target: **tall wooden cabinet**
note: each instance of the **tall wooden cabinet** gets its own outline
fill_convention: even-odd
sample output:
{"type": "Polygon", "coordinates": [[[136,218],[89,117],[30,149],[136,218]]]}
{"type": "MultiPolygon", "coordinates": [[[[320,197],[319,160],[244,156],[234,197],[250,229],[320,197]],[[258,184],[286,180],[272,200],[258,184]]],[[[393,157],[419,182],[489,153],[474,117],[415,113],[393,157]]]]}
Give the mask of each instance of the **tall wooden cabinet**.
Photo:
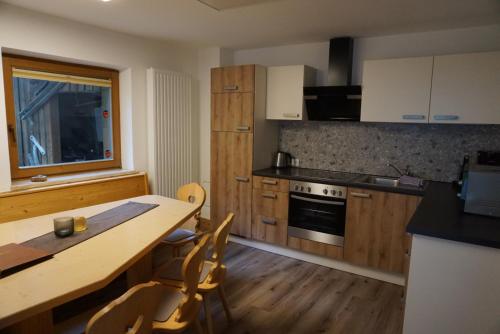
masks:
{"type": "Polygon", "coordinates": [[[275,122],[266,122],[265,102],[266,98],[266,68],[256,65],[244,65],[211,69],[211,190],[210,199],[211,219],[216,225],[220,224],[229,212],[234,212],[235,216],[231,233],[239,236],[251,238],[252,207],[252,170],[271,166],[272,157],[278,146],[278,128],[275,122]]]}

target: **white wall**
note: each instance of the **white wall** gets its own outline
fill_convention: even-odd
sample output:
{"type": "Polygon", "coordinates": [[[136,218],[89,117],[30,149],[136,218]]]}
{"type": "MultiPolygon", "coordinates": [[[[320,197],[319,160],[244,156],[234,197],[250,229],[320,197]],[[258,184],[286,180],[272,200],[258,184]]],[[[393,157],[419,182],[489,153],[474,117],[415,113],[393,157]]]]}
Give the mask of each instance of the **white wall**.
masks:
{"type": "Polygon", "coordinates": [[[416,235],[414,235],[412,245],[408,288],[407,292],[403,334],[418,334],[422,333],[431,334],[467,334],[472,333],[493,334],[500,333],[500,250],[492,248],[445,240],[416,235]]]}
{"type": "MultiPolygon", "coordinates": [[[[132,36],[90,26],[0,3],[0,47],[3,52],[13,52],[67,61],[113,68],[121,71],[120,99],[122,115],[122,150],[124,167],[146,170],[148,149],[146,131],[146,68],[151,67],[182,72],[197,76],[197,55],[195,49],[182,45],[132,36]]],[[[3,82],[0,76],[0,191],[10,190],[10,178],[6,126],[3,82]]]]}
{"type": "MultiPolygon", "coordinates": [[[[354,46],[353,73],[353,84],[360,84],[362,80],[362,62],[367,59],[395,58],[400,57],[473,52],[500,50],[500,25],[493,25],[481,27],[396,35],[355,39],[354,46]]],[[[329,42],[324,42],[281,46],[256,49],[235,50],[234,55],[234,64],[250,64],[255,63],[267,66],[304,64],[318,69],[317,85],[327,85],[328,56],[329,42]]]]}

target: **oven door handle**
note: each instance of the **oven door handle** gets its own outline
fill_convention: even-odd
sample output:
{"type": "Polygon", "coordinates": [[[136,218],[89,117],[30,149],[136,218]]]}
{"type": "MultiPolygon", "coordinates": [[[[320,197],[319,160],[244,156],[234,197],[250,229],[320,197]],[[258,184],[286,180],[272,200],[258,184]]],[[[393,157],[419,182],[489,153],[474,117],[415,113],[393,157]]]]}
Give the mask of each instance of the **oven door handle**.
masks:
{"type": "Polygon", "coordinates": [[[345,202],[335,201],[329,201],[316,199],[303,197],[301,196],[294,195],[290,195],[291,198],[308,202],[316,203],[321,204],[333,205],[340,206],[345,206],[345,202]]]}

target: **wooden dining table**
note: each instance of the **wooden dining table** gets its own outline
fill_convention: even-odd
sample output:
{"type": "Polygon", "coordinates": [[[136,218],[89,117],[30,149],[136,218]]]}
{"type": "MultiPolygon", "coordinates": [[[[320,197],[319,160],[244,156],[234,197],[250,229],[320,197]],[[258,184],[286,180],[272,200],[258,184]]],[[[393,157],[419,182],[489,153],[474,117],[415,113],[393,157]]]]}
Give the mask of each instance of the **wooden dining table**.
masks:
{"type": "Polygon", "coordinates": [[[149,281],[152,276],[152,260],[151,251],[166,236],[171,233],[191,217],[198,208],[193,204],[155,195],[147,195],[98,205],[0,224],[0,246],[11,243],[20,243],[53,231],[53,218],[64,216],[80,216],[89,217],[118,206],[129,201],[157,204],[160,206],[56,254],[50,259],[0,279],[0,333],[33,334],[53,332],[52,309],[55,307],[105,287],[122,273],[126,271],[128,285],[132,286],[141,282],[149,281]]]}

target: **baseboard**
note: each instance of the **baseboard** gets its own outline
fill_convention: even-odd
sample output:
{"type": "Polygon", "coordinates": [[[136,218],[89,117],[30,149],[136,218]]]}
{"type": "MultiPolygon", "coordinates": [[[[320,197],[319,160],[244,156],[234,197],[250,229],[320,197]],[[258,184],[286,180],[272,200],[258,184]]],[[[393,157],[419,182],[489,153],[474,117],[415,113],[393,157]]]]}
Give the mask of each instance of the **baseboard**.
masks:
{"type": "Polygon", "coordinates": [[[230,236],[229,240],[233,242],[255,248],[277,254],[327,267],[355,274],[379,280],[398,285],[404,286],[405,282],[404,276],[401,274],[395,274],[357,266],[344,262],[320,256],[299,251],[284,247],[242,238],[235,236],[230,236]]]}

